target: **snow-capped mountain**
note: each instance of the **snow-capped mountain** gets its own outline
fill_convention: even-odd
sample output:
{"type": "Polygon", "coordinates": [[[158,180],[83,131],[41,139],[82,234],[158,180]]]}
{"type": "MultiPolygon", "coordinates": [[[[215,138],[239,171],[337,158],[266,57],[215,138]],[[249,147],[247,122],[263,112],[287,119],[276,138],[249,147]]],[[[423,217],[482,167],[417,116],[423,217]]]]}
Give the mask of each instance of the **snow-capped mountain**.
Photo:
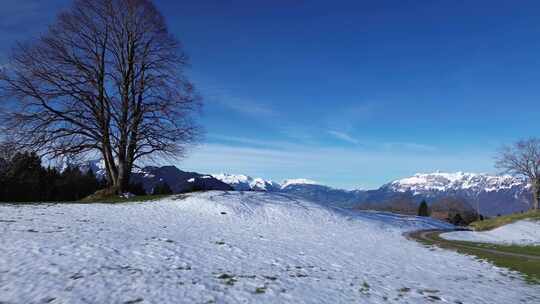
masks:
{"type": "Polygon", "coordinates": [[[482,192],[488,192],[512,189],[513,188],[527,188],[529,184],[523,179],[514,177],[509,175],[495,176],[486,174],[466,173],[461,172],[453,173],[438,173],[422,174],[420,173],[410,177],[394,181],[385,186],[397,192],[411,192],[415,195],[427,194],[427,195],[438,192],[465,191],[470,192],[471,195],[477,195],[482,192]]]}
{"type": "Polygon", "coordinates": [[[189,172],[183,171],[174,166],[162,166],[164,167],[147,166],[136,172],[132,173],[132,182],[141,183],[146,192],[150,193],[155,186],[160,183],[166,182],[175,193],[179,193],[200,190],[225,190],[223,191],[234,190],[231,186],[209,175],[200,174],[195,172],[189,172]]]}
{"type": "Polygon", "coordinates": [[[317,182],[309,179],[300,178],[298,179],[288,179],[284,180],[281,184],[281,189],[284,189],[290,186],[295,185],[321,185],[317,182]]]}
{"type": "Polygon", "coordinates": [[[212,176],[217,179],[231,186],[238,191],[275,191],[279,189],[281,185],[275,182],[262,179],[263,178],[253,178],[249,176],[244,175],[240,175],[226,174],[222,173],[220,174],[213,174],[212,176]]]}
{"type": "Polygon", "coordinates": [[[259,178],[255,178],[245,175],[223,174],[215,174],[212,176],[230,185],[237,191],[259,191],[278,192],[296,195],[301,198],[313,201],[321,204],[333,206],[350,208],[361,202],[365,192],[358,190],[348,191],[350,190],[337,189],[323,185],[313,180],[301,178],[293,179],[285,179],[280,183],[259,178]]]}
{"type": "MultiPolygon", "coordinates": [[[[229,184],[221,181],[209,175],[183,171],[174,166],[164,166],[160,167],[154,166],[147,166],[142,168],[133,170],[131,177],[131,182],[136,183],[141,183],[147,193],[151,193],[156,185],[164,182],[168,184],[175,193],[179,193],[200,190],[234,190],[229,184]]],[[[78,165],[80,170],[85,174],[88,170],[92,170],[96,176],[103,179],[106,177],[105,164],[103,160],[90,160],[78,165]]],[[[67,168],[68,164],[62,163],[60,170],[67,168]]]]}
{"type": "Polygon", "coordinates": [[[92,170],[95,175],[101,177],[105,177],[106,175],[106,171],[105,162],[102,160],[91,160],[79,165],[80,170],[85,174],[88,170],[92,170]]]}
{"type": "Polygon", "coordinates": [[[366,202],[383,202],[399,196],[409,197],[417,201],[426,200],[428,204],[445,197],[457,197],[465,200],[476,210],[485,215],[493,216],[499,214],[513,213],[529,209],[531,201],[530,186],[524,179],[507,175],[495,175],[457,172],[453,173],[420,173],[410,177],[390,182],[375,190],[367,191],[366,202]]]}
{"type": "Polygon", "coordinates": [[[453,173],[436,173],[420,173],[413,176],[393,181],[373,190],[346,190],[329,187],[307,179],[291,179],[278,183],[242,175],[232,175],[222,174],[213,176],[230,185],[237,190],[247,190],[281,192],[295,195],[301,198],[327,205],[349,208],[366,204],[382,204],[398,198],[408,198],[418,203],[422,200],[426,200],[430,204],[444,198],[452,197],[463,199],[475,210],[479,210],[482,214],[491,216],[516,212],[529,209],[531,200],[530,187],[526,180],[508,175],[495,175],[459,172],[453,173]]]}
{"type": "Polygon", "coordinates": [[[290,186],[297,185],[319,185],[319,183],[313,180],[300,178],[296,179],[286,179],[280,183],[273,181],[260,178],[255,178],[250,176],[239,174],[233,174],[221,173],[219,174],[212,174],[213,177],[219,180],[232,186],[234,190],[241,191],[267,191],[276,192],[284,189],[290,186]]]}

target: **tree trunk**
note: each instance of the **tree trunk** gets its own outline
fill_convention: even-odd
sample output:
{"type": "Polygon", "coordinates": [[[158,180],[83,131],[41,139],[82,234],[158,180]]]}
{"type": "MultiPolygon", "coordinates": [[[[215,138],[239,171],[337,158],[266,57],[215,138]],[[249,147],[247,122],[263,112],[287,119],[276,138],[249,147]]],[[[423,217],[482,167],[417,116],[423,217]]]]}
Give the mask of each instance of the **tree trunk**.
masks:
{"type": "Polygon", "coordinates": [[[533,204],[532,209],[537,210],[539,209],[540,193],[540,179],[537,178],[532,181],[533,199],[533,204]]]}
{"type": "Polygon", "coordinates": [[[118,193],[121,194],[128,192],[130,175],[131,171],[131,167],[124,161],[120,161],[118,165],[118,175],[116,184],[118,193]]]}

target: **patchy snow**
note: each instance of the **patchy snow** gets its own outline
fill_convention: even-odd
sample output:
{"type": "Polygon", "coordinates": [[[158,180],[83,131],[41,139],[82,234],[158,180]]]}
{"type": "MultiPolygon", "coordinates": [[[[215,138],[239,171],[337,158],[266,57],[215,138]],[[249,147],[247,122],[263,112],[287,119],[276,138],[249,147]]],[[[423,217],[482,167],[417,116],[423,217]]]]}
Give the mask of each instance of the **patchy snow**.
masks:
{"type": "Polygon", "coordinates": [[[508,244],[533,245],[540,245],[540,221],[533,221],[524,220],[502,226],[489,231],[457,231],[441,234],[441,237],[450,240],[458,240],[489,243],[508,244]]]}
{"type": "Polygon", "coordinates": [[[0,205],[0,302],[15,303],[161,303],[300,303],[425,303],[432,301],[445,303],[540,303],[540,291],[537,286],[528,285],[512,272],[455,252],[425,247],[404,237],[403,232],[417,229],[450,227],[445,223],[430,219],[375,212],[356,212],[328,208],[283,194],[258,192],[222,192],[214,191],[141,203],[109,204],[84,204],[0,205]]]}

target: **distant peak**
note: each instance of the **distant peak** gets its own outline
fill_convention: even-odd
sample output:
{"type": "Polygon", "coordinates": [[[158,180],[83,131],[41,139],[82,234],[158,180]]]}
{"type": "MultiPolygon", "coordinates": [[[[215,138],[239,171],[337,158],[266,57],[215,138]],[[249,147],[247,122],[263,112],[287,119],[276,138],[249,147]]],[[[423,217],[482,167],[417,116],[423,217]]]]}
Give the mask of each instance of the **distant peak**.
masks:
{"type": "Polygon", "coordinates": [[[463,189],[473,189],[487,191],[491,191],[499,189],[507,189],[518,185],[525,184],[525,180],[507,175],[492,175],[484,173],[456,172],[447,173],[438,171],[433,173],[418,173],[410,177],[396,180],[390,183],[391,187],[400,192],[411,191],[415,193],[421,193],[427,191],[443,191],[463,189]]]}
{"type": "Polygon", "coordinates": [[[298,179],[288,179],[284,180],[281,184],[281,189],[285,188],[290,185],[303,184],[313,185],[317,185],[321,184],[317,182],[309,179],[300,178],[298,179]]]}
{"type": "Polygon", "coordinates": [[[231,185],[234,189],[239,190],[250,190],[267,191],[272,190],[279,186],[278,184],[272,181],[261,179],[263,178],[254,178],[250,176],[239,174],[233,174],[221,173],[219,174],[212,174],[213,177],[227,184],[231,185]]]}

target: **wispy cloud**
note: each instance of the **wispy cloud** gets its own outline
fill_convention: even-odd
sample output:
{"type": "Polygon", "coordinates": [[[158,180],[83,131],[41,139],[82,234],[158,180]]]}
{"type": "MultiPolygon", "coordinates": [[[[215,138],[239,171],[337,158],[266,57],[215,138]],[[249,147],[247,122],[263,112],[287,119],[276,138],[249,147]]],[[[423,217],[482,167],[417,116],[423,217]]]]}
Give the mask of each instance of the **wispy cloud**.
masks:
{"type": "Polygon", "coordinates": [[[333,130],[342,130],[349,131],[353,129],[357,126],[359,122],[363,121],[368,120],[375,114],[376,106],[372,103],[365,102],[363,103],[358,103],[352,106],[340,107],[333,109],[327,113],[324,119],[324,124],[325,122],[327,128],[333,130]]]}
{"type": "Polygon", "coordinates": [[[327,131],[327,133],[331,135],[332,135],[336,138],[349,143],[357,145],[358,143],[359,145],[359,141],[347,133],[333,130],[327,131]]]}
{"type": "Polygon", "coordinates": [[[279,113],[269,105],[258,100],[252,99],[253,98],[239,97],[232,89],[223,87],[218,85],[203,85],[199,89],[204,93],[204,97],[207,101],[205,106],[210,106],[213,104],[218,104],[229,109],[242,114],[259,117],[264,116],[274,116],[279,113]]]}
{"type": "Polygon", "coordinates": [[[383,144],[383,147],[388,150],[407,150],[411,151],[428,152],[432,152],[437,151],[437,147],[418,143],[406,142],[389,142],[383,144]]]}
{"type": "Polygon", "coordinates": [[[296,148],[303,146],[298,143],[288,141],[276,140],[261,139],[244,137],[223,135],[219,134],[212,134],[207,137],[213,142],[218,142],[232,144],[240,146],[248,147],[252,146],[259,147],[273,148],[277,150],[296,148]]]}
{"type": "Polygon", "coordinates": [[[277,112],[269,106],[252,100],[245,100],[240,98],[229,96],[223,96],[221,99],[217,100],[220,104],[240,113],[252,116],[260,117],[261,116],[273,116],[277,115],[277,112]]]}

